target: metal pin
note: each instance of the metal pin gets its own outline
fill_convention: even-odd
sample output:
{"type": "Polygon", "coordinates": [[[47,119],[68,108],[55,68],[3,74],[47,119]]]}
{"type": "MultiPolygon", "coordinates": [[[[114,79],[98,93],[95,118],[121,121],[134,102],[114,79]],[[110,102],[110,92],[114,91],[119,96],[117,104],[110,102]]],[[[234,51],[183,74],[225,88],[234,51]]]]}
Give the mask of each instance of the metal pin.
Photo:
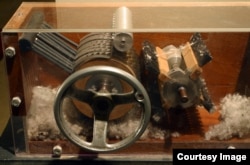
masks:
{"type": "Polygon", "coordinates": [[[178,91],[181,97],[181,102],[185,103],[189,100],[188,99],[187,93],[185,87],[182,86],[178,88],[178,91]]]}

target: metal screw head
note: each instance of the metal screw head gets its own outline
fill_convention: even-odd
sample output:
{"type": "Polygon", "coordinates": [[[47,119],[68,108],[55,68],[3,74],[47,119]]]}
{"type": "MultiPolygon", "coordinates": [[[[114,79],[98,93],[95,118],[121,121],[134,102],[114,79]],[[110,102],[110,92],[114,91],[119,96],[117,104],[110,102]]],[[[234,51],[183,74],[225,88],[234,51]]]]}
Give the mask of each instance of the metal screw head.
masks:
{"type": "Polygon", "coordinates": [[[62,153],[62,147],[58,145],[57,145],[53,147],[53,152],[52,150],[53,156],[54,157],[60,157],[62,153]]]}
{"type": "Polygon", "coordinates": [[[235,149],[237,148],[231,145],[226,148],[228,149],[235,149]]]}
{"type": "Polygon", "coordinates": [[[10,46],[6,48],[4,52],[6,56],[11,58],[15,56],[16,54],[15,48],[11,46],[10,46]]]}
{"type": "Polygon", "coordinates": [[[22,101],[20,97],[18,96],[14,96],[16,97],[13,97],[11,101],[11,105],[15,107],[19,107],[22,101]]]}

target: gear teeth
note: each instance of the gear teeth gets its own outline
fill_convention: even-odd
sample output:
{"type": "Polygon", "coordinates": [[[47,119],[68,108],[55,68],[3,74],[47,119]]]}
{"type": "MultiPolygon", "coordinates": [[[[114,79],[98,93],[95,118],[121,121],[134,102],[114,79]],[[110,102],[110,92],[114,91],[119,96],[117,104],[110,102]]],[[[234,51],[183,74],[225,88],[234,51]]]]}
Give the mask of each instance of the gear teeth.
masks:
{"type": "Polygon", "coordinates": [[[204,130],[203,129],[201,120],[198,110],[194,107],[190,108],[185,109],[185,112],[187,121],[189,128],[189,132],[193,134],[196,133],[203,134],[204,130]]]}
{"type": "Polygon", "coordinates": [[[168,113],[170,120],[170,127],[171,131],[176,132],[176,131],[182,134],[196,134],[203,135],[204,133],[204,131],[202,123],[198,109],[195,107],[189,107],[191,108],[187,108],[183,109],[184,108],[177,109],[171,108],[173,109],[169,109],[168,113]]]}

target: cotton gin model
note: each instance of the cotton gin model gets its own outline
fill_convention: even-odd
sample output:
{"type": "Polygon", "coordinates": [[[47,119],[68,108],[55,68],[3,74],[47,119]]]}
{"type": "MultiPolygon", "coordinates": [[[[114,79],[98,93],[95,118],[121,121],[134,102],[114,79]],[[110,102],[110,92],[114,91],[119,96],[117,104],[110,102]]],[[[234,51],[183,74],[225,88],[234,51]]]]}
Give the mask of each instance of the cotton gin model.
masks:
{"type": "MultiPolygon", "coordinates": [[[[216,108],[218,104],[218,100],[232,89],[231,78],[235,80],[239,71],[234,69],[226,75],[224,67],[238,60],[237,67],[241,58],[236,58],[235,53],[243,54],[244,45],[235,44],[244,39],[244,44],[248,39],[248,35],[240,34],[205,32],[204,29],[195,28],[189,31],[184,27],[180,33],[177,28],[167,29],[174,21],[157,16],[169,17],[168,11],[177,9],[172,7],[136,6],[123,7],[117,6],[77,6],[71,7],[49,4],[36,7],[23,4],[4,29],[2,40],[5,56],[7,76],[9,80],[10,100],[12,113],[11,118],[16,155],[29,155],[36,154],[40,156],[72,157],[103,158],[113,159],[122,158],[140,159],[154,160],[171,158],[173,148],[201,148],[205,145],[223,147],[224,143],[218,145],[217,141],[207,141],[205,134],[209,127],[218,122],[218,112],[216,108]],[[229,76],[225,81],[221,75],[229,76]]],[[[178,8],[183,15],[184,10],[178,8]]]]}

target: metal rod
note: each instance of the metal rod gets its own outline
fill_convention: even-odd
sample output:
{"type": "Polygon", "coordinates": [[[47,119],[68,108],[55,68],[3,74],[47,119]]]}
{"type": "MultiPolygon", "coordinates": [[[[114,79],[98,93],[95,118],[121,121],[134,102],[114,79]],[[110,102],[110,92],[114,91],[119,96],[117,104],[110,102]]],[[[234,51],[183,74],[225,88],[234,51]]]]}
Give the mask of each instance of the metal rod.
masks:
{"type": "Polygon", "coordinates": [[[37,38],[41,39],[42,41],[43,39],[44,44],[45,42],[47,46],[52,48],[56,51],[60,52],[63,56],[72,61],[74,61],[75,57],[76,56],[72,55],[72,53],[62,47],[56,43],[49,37],[44,33],[39,33],[37,36],[37,38]]]}
{"type": "Polygon", "coordinates": [[[181,97],[181,102],[185,103],[188,102],[189,99],[188,98],[187,92],[185,88],[185,87],[182,86],[178,88],[178,91],[181,97]]]}
{"type": "Polygon", "coordinates": [[[46,36],[59,45],[64,49],[68,51],[70,51],[68,52],[72,55],[76,55],[76,49],[74,49],[70,46],[63,40],[59,37],[55,35],[52,34],[54,33],[44,33],[42,34],[46,36]]]}
{"type": "Polygon", "coordinates": [[[130,32],[129,32],[132,28],[132,15],[130,10],[126,7],[119,7],[114,14],[113,21],[113,27],[115,30],[116,31],[113,36],[114,44],[115,49],[121,52],[126,52],[130,50],[132,48],[133,44],[133,34],[130,32]]]}
{"type": "MultiPolygon", "coordinates": [[[[59,37],[68,43],[75,47],[78,47],[78,44],[69,39],[63,35],[59,33],[53,33],[51,34],[55,35],[59,37]]],[[[50,29],[54,28],[45,22],[44,21],[41,27],[41,28],[46,29],[50,29]]]]}
{"type": "Polygon", "coordinates": [[[41,40],[38,38],[36,38],[34,43],[33,46],[33,50],[38,53],[40,54],[46,58],[50,60],[64,69],[68,72],[72,72],[74,64],[75,63],[71,61],[63,56],[58,52],[49,46],[42,40],[41,40]]]}

